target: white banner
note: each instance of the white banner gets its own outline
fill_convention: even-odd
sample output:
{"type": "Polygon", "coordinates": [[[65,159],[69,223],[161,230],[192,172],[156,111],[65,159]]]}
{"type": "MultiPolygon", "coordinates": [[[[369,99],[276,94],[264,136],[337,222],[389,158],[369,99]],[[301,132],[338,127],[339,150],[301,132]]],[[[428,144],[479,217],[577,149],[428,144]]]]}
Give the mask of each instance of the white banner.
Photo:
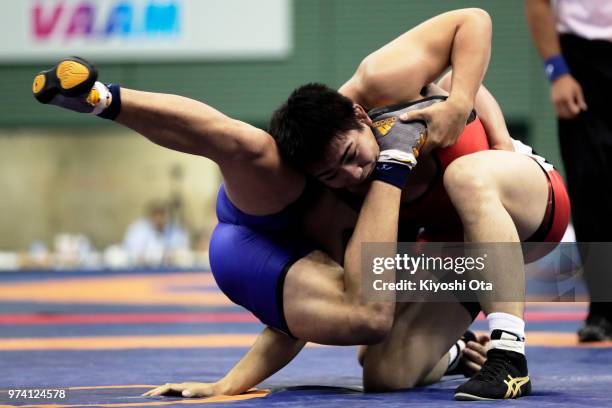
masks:
{"type": "Polygon", "coordinates": [[[77,55],[101,61],[184,60],[285,58],[292,50],[292,0],[9,0],[0,0],[0,26],[3,34],[0,38],[0,62],[19,62],[52,60],[69,55],[77,55]]]}

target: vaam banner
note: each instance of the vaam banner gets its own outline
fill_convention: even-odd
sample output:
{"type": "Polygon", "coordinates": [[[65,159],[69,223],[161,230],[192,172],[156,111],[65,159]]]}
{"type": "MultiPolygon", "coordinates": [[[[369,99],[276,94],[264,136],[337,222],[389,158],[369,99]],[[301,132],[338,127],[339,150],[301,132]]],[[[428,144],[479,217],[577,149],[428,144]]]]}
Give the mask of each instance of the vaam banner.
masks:
{"type": "Polygon", "coordinates": [[[292,49],[292,0],[46,0],[1,0],[0,24],[5,34],[0,37],[0,62],[10,63],[52,60],[68,55],[80,55],[100,61],[176,60],[277,59],[286,57],[292,49]]]}

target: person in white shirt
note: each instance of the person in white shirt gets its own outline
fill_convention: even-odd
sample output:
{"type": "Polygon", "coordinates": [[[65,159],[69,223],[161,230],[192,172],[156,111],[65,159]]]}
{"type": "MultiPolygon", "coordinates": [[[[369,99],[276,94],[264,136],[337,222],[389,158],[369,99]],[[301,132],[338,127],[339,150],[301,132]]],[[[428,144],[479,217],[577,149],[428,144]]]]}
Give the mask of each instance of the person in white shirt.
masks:
{"type": "Polygon", "coordinates": [[[132,223],[128,228],[124,238],[123,246],[129,257],[132,264],[140,265],[144,264],[149,265],[159,265],[167,263],[173,253],[177,251],[189,249],[189,238],[187,232],[175,221],[171,219],[166,203],[159,201],[154,201],[149,204],[147,210],[147,216],[139,219],[132,223]]]}
{"type": "Polygon", "coordinates": [[[525,0],[527,21],[539,53],[544,61],[545,72],[551,84],[551,99],[557,115],[560,144],[572,206],[572,218],[583,261],[584,275],[591,299],[589,314],[584,325],[578,332],[580,341],[600,341],[612,339],[612,303],[605,302],[611,298],[612,277],[609,263],[593,255],[594,248],[590,248],[591,257],[587,243],[612,241],[612,218],[609,214],[612,209],[612,118],[609,107],[609,99],[612,89],[612,2],[608,0],[555,0],[525,0]]]}

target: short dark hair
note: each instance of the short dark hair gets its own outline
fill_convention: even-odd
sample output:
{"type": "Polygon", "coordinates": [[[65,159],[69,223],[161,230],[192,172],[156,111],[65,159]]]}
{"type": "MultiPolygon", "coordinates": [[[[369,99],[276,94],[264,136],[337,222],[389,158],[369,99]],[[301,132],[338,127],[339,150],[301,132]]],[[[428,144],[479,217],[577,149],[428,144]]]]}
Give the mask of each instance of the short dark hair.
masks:
{"type": "Polygon", "coordinates": [[[275,139],[282,157],[292,165],[303,169],[306,165],[322,160],[326,147],[334,137],[341,133],[359,129],[363,126],[355,114],[352,100],[323,84],[317,83],[309,83],[294,90],[289,97],[272,115],[269,126],[269,132],[275,139]]]}

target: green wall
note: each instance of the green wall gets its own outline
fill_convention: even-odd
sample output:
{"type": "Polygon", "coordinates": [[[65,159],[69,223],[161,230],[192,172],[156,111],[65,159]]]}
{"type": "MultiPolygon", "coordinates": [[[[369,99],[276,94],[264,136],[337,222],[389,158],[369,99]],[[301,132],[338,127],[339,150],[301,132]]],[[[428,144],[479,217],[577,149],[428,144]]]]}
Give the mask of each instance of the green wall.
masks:
{"type": "MultiPolygon", "coordinates": [[[[522,2],[503,0],[472,1],[462,0],[451,1],[365,0],[294,0],[295,42],[293,56],[283,61],[221,62],[178,64],[129,64],[99,65],[102,81],[117,82],[129,87],[180,94],[203,100],[230,115],[264,127],[269,114],[288,94],[295,86],[305,82],[322,81],[336,87],[349,77],[360,60],[370,52],[428,17],[450,9],[474,6],[484,8],[492,15],[494,26],[493,55],[485,83],[498,99],[511,125],[526,126],[531,144],[559,166],[554,119],[548,99],[548,90],[539,61],[531,43],[524,20],[522,2]]],[[[30,94],[31,79],[44,65],[16,65],[12,66],[0,66],[0,88],[2,104],[0,111],[0,126],[33,126],[100,125],[100,121],[90,117],[76,115],[37,105],[30,94]]]]}

